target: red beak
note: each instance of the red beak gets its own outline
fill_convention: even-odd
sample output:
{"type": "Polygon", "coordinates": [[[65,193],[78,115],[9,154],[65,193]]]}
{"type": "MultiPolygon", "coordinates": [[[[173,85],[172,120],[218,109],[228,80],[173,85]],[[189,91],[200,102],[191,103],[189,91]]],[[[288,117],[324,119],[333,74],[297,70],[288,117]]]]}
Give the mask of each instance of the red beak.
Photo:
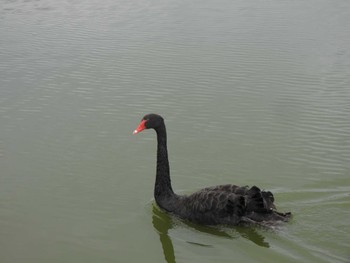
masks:
{"type": "Polygon", "coordinates": [[[145,126],[146,120],[142,120],[138,126],[134,131],[133,134],[136,134],[140,132],[146,128],[145,126]]]}

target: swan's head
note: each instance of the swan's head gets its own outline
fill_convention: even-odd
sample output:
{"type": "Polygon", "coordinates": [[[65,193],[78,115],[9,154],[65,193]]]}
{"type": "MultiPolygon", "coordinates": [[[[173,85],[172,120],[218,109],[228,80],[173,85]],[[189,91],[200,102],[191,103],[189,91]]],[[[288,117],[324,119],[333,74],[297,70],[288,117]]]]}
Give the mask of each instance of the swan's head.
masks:
{"type": "Polygon", "coordinates": [[[164,120],[160,115],[154,114],[148,114],[144,116],[141,121],[137,128],[134,130],[133,134],[136,134],[140,132],[145,129],[149,129],[151,128],[156,129],[161,126],[164,125],[164,120]]]}

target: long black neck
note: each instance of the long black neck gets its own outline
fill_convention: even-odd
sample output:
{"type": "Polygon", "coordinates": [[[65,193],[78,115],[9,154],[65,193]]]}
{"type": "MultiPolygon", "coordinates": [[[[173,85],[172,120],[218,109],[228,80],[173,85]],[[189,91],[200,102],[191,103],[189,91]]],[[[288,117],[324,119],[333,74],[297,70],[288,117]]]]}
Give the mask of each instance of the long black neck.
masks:
{"type": "Polygon", "coordinates": [[[171,184],[169,163],[168,159],[167,144],[167,138],[165,125],[163,124],[155,129],[157,133],[157,158],[156,179],[154,193],[155,200],[160,207],[166,210],[171,210],[171,202],[174,197],[174,193],[171,184]]]}

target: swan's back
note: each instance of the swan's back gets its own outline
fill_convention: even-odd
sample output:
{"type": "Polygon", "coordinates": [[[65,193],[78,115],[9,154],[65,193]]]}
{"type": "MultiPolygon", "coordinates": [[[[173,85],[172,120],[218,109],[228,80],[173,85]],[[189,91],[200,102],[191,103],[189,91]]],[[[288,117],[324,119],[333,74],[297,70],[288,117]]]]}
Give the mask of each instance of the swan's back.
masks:
{"type": "Polygon", "coordinates": [[[185,219],[189,220],[196,223],[206,224],[210,225],[221,224],[235,225],[241,222],[247,221],[252,221],[256,222],[277,220],[286,221],[289,216],[285,214],[278,213],[275,211],[274,198],[271,192],[261,191],[258,187],[254,186],[250,188],[227,184],[205,188],[188,196],[181,196],[174,205],[174,213],[185,219]]]}

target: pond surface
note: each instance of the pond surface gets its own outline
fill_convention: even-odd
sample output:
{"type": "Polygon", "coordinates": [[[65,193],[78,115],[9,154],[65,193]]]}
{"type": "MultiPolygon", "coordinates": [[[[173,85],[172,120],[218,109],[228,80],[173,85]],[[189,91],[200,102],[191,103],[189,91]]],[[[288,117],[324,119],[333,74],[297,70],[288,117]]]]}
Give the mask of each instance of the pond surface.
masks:
{"type": "Polygon", "coordinates": [[[0,9],[0,257],[2,263],[25,262],[314,262],[350,262],[350,0],[277,1],[141,0],[105,0],[43,1],[3,0],[0,9]],[[154,131],[146,131],[136,136],[131,135],[143,115],[152,112],[165,116],[168,132],[168,142],[173,188],[180,193],[189,193],[204,187],[219,184],[257,185],[274,193],[279,210],[293,212],[292,222],[269,229],[254,227],[204,227],[186,223],[164,213],[154,205],[153,194],[156,143],[154,131]]]}

